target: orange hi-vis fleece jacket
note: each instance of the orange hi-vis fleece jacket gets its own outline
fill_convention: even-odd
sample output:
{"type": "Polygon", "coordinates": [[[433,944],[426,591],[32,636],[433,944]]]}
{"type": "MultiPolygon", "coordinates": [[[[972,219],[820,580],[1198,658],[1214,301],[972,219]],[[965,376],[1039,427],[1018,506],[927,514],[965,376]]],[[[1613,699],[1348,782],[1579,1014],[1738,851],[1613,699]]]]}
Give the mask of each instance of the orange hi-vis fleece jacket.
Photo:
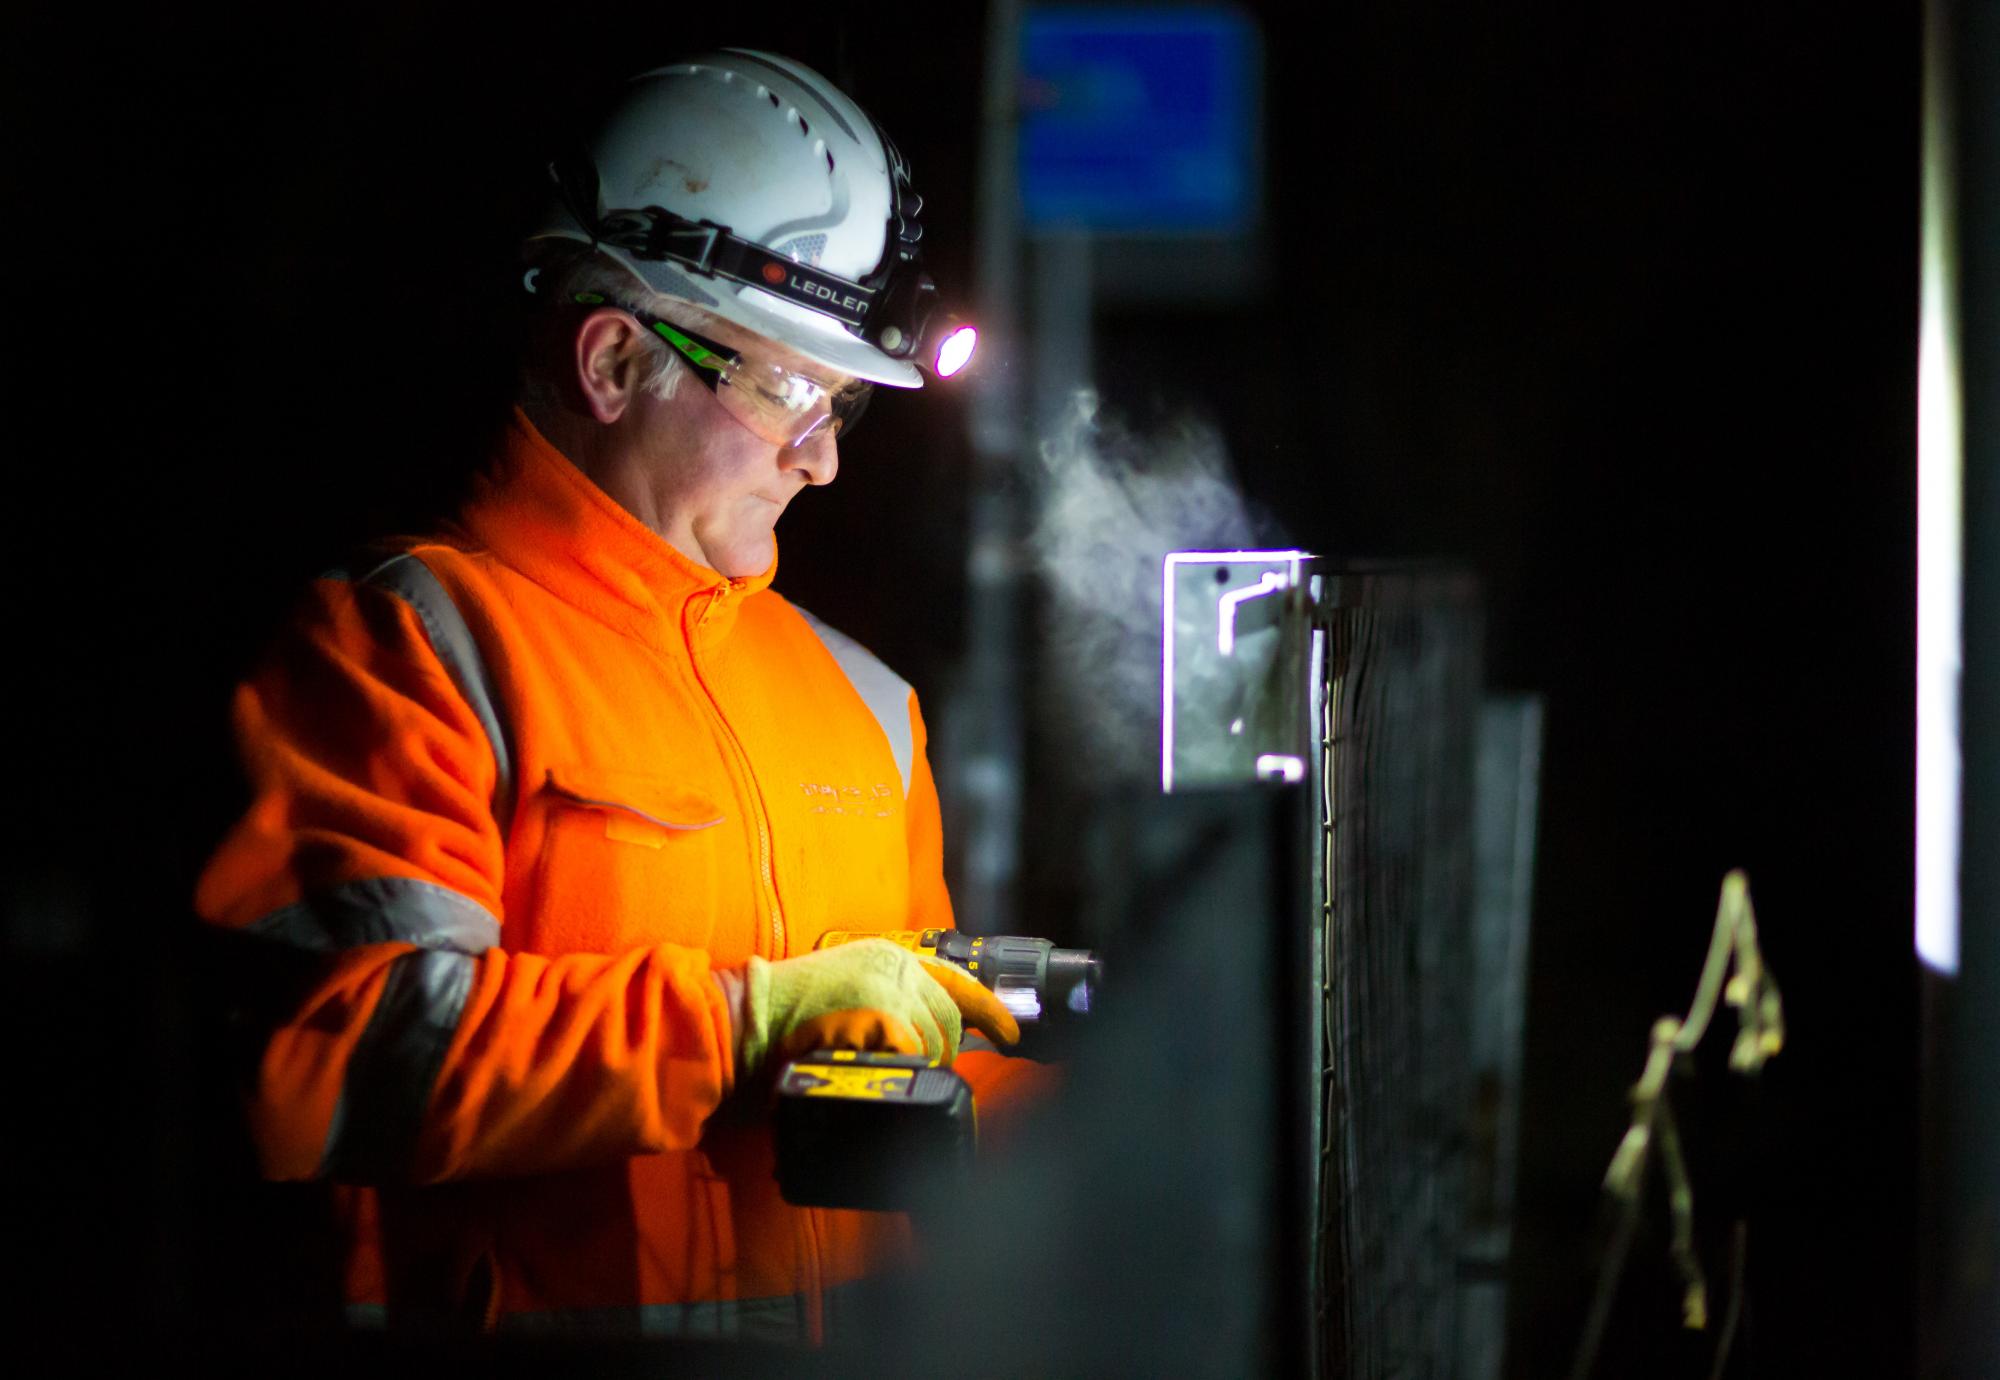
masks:
{"type": "MultiPolygon", "coordinates": [[[[606,496],[517,413],[496,462],[451,528],[366,568],[320,578],[259,671],[238,691],[234,718],[253,797],[199,882],[203,918],[313,956],[315,978],[263,1049],[249,1115],[267,1176],[335,1180],[348,1239],[347,1300],[357,1319],[455,1316],[493,1325],[820,1339],[829,1292],[897,1259],[910,1243],[901,1216],[792,1208],[778,1196],[764,1106],[752,1088],[735,1098],[730,1018],[710,969],[807,953],[824,931],[949,926],[937,802],[914,694],[882,662],[769,590],[771,575],[729,580],[681,555],[606,496]]],[[[1034,1081],[1034,1065],[981,1050],[959,1059],[985,1110],[1034,1081]]]]}

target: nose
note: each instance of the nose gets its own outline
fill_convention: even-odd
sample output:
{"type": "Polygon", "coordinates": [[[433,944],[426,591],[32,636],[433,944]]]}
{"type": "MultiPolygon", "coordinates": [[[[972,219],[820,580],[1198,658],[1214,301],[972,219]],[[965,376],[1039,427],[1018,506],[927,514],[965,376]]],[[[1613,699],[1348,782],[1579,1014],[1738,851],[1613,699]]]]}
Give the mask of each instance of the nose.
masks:
{"type": "Polygon", "coordinates": [[[822,485],[832,482],[837,472],[838,460],[835,439],[824,426],[797,446],[781,449],[780,454],[780,467],[787,470],[796,469],[802,472],[807,484],[822,485]]]}

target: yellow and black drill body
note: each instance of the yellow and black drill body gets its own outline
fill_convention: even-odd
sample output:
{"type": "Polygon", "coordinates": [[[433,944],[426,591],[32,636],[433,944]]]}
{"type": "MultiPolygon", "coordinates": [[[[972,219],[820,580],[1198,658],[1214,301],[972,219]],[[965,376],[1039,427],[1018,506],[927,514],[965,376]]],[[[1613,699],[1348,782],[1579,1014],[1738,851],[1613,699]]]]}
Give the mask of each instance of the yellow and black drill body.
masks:
{"type": "MultiPolygon", "coordinates": [[[[919,1181],[949,1182],[969,1174],[977,1142],[977,1118],[971,1089],[959,1075],[920,1056],[847,1050],[825,1050],[788,1062],[778,1077],[773,1115],[777,1178],[784,1198],[797,1205],[892,1210],[911,1208],[919,1181]]],[[[924,956],[956,964],[989,988],[1024,1026],[1089,1013],[1100,979],[1100,961],[1089,951],[1062,949],[1045,940],[1013,936],[969,936],[953,929],[891,932],[835,931],[822,936],[819,947],[869,938],[887,939],[924,956]]]]}

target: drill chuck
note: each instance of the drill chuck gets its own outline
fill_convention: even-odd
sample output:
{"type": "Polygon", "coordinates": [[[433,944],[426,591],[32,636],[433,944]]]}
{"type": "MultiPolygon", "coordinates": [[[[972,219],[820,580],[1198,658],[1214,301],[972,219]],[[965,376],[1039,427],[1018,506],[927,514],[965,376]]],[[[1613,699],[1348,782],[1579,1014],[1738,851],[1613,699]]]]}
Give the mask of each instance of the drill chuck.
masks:
{"type": "Polygon", "coordinates": [[[1099,961],[1089,951],[1058,948],[1049,941],[1015,936],[995,936],[972,941],[978,947],[981,977],[1019,1021],[1027,1022],[1068,1014],[1087,1015],[1099,976],[1099,961]]]}
{"type": "Polygon", "coordinates": [[[1101,982],[1101,960],[1089,950],[1059,948],[1046,939],[1017,936],[971,936],[955,930],[931,929],[885,933],[829,932],[819,942],[819,948],[863,938],[884,938],[924,955],[951,962],[981,981],[1023,1024],[1088,1015],[1101,982]]]}

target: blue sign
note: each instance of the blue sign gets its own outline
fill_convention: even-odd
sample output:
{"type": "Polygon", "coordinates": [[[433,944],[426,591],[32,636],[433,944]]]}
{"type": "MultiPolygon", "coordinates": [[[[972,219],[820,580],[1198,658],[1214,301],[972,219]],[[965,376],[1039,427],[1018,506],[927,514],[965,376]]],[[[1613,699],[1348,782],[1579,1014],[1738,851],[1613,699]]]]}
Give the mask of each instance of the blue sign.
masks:
{"type": "Polygon", "coordinates": [[[1041,7],[1027,10],[1021,27],[1019,187],[1026,222],[1037,229],[1071,228],[1102,232],[1224,235],[1245,232],[1256,220],[1258,189],[1258,34],[1252,19],[1230,8],[1196,6],[1156,9],[1041,7]]]}

